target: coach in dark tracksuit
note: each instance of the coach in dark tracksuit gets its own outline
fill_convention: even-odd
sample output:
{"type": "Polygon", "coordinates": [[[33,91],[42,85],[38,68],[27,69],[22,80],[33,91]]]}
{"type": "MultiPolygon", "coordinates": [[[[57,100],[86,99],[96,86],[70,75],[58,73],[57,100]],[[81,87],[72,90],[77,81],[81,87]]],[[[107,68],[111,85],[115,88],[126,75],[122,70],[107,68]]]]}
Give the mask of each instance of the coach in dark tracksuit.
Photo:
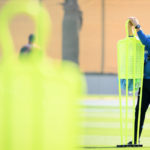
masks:
{"type": "MultiPolygon", "coordinates": [[[[141,107],[141,114],[140,123],[139,138],[140,138],[142,131],[145,118],[145,115],[147,110],[150,103],[150,35],[145,35],[141,29],[138,19],[134,17],[130,17],[129,20],[130,20],[129,31],[129,36],[133,36],[132,27],[132,25],[136,28],[137,34],[140,40],[145,47],[144,64],[144,71],[143,88],[142,100],[141,107]]],[[[138,116],[139,103],[140,97],[140,88],[138,94],[138,99],[137,104],[135,110],[135,128],[134,133],[135,143],[136,145],[137,133],[138,116]]],[[[130,144],[132,144],[132,142],[127,143],[130,144]]]]}

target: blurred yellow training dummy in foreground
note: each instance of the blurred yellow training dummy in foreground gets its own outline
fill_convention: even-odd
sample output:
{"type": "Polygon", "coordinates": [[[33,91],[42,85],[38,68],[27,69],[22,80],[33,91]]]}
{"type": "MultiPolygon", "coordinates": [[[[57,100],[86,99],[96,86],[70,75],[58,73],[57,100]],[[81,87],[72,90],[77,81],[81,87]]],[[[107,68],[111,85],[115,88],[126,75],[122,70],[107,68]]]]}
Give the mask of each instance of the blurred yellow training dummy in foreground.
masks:
{"type": "Polygon", "coordinates": [[[48,60],[45,54],[47,40],[50,33],[51,22],[47,12],[36,0],[11,0],[0,10],[0,43],[2,50],[2,59],[0,65],[0,150],[76,150],[78,146],[78,135],[79,131],[77,127],[78,123],[78,109],[77,111],[80,96],[82,96],[84,84],[82,78],[82,76],[78,69],[75,65],[68,62],[63,62],[60,64],[48,60]],[[13,42],[9,29],[9,24],[14,17],[21,14],[25,14],[31,17],[35,24],[36,28],[35,33],[36,41],[35,41],[42,51],[41,57],[37,57],[34,51],[28,61],[19,61],[15,53],[15,50],[13,42]]]}

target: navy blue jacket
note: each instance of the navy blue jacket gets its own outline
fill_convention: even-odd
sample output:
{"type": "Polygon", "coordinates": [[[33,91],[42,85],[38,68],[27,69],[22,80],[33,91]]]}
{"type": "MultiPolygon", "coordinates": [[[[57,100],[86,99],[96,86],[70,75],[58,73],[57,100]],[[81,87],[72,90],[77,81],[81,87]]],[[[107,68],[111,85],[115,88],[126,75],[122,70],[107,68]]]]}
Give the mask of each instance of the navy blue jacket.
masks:
{"type": "Polygon", "coordinates": [[[148,60],[148,55],[150,55],[150,35],[145,35],[142,30],[139,30],[137,33],[140,40],[145,47],[145,51],[144,60],[145,63],[144,68],[144,79],[150,79],[150,60],[148,60]]]}

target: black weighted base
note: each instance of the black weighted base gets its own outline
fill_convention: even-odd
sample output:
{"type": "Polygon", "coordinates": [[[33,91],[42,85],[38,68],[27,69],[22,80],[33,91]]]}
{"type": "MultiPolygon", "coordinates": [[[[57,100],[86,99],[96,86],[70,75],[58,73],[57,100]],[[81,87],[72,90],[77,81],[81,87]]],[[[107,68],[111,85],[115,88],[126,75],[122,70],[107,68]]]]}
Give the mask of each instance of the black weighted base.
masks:
{"type": "Polygon", "coordinates": [[[117,145],[118,148],[131,147],[143,147],[143,145],[141,144],[130,144],[128,145],[117,145]]]}

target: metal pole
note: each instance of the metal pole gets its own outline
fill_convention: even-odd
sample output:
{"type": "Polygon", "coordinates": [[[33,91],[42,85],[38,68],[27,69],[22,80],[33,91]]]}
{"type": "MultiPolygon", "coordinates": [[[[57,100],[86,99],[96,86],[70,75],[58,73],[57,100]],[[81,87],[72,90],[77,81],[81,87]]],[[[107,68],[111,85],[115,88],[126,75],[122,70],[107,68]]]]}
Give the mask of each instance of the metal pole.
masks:
{"type": "Polygon", "coordinates": [[[78,2],[77,0],[65,0],[64,4],[63,2],[64,11],[63,28],[63,44],[62,42],[63,47],[62,54],[62,58],[63,60],[67,60],[72,61],[78,64],[79,62],[79,32],[81,28],[82,24],[82,12],[81,12],[79,7],[78,2]]]}
{"type": "Polygon", "coordinates": [[[101,19],[102,23],[101,32],[102,42],[101,51],[102,49],[101,56],[101,73],[104,73],[105,57],[105,52],[104,54],[105,46],[105,0],[101,0],[102,8],[101,6],[102,10],[101,12],[102,14],[102,21],[101,19]]]}

